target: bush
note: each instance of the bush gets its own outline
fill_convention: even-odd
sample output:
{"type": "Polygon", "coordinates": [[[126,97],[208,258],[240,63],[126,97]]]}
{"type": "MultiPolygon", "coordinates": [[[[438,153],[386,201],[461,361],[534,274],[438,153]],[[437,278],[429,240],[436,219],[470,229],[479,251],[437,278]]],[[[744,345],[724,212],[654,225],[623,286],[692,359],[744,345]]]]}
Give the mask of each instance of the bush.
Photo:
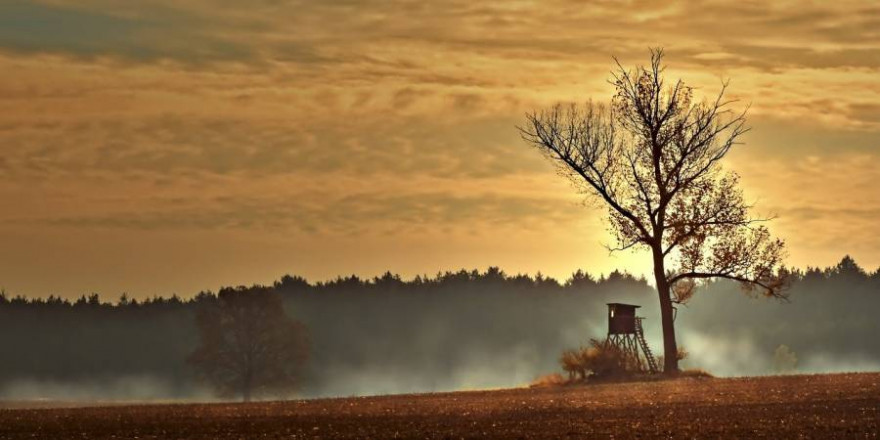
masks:
{"type": "MultiPolygon", "coordinates": [[[[689,353],[683,347],[679,346],[677,352],[676,358],[680,362],[688,357],[689,353]]],[[[663,355],[656,356],[656,360],[658,367],[662,371],[664,364],[665,359],[663,355]]]]}
{"type": "Polygon", "coordinates": [[[620,349],[615,346],[605,346],[604,343],[595,339],[591,339],[589,347],[582,347],[576,350],[565,350],[560,357],[560,364],[563,370],[569,374],[569,380],[584,380],[590,375],[601,377],[613,377],[638,372],[638,366],[630,364],[620,349]]]}
{"type": "Polygon", "coordinates": [[[638,372],[638,365],[631,365],[622,351],[619,347],[613,345],[607,346],[597,340],[591,340],[592,347],[588,350],[588,355],[586,359],[587,369],[591,371],[594,376],[605,378],[622,376],[638,372]]]}
{"type": "Polygon", "coordinates": [[[568,373],[569,379],[571,381],[580,379],[581,380],[585,379],[587,370],[584,360],[585,356],[585,348],[580,348],[576,350],[565,350],[562,354],[559,360],[561,366],[564,372],[568,373]]]}
{"type": "Polygon", "coordinates": [[[701,379],[708,378],[714,378],[714,376],[708,372],[704,370],[700,369],[689,369],[681,372],[680,375],[681,377],[685,377],[701,379]]]}

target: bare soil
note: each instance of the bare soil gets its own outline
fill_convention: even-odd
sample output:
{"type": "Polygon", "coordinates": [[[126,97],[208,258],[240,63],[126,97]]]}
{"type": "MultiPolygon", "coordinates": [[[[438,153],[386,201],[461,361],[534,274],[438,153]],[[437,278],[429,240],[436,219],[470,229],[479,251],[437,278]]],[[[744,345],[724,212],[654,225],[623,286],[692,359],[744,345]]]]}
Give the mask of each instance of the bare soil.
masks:
{"type": "Polygon", "coordinates": [[[880,373],[820,375],[724,379],[694,379],[486,391],[238,404],[171,404],[66,408],[0,409],[0,439],[46,438],[109,439],[129,438],[150,439],[405,438],[691,438],[877,438],[880,427],[880,373]]]}

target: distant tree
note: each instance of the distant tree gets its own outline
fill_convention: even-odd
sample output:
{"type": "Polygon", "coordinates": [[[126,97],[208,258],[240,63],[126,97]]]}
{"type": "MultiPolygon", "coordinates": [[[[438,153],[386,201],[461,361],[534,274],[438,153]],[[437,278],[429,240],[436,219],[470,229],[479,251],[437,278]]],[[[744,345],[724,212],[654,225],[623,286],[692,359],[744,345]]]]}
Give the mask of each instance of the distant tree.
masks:
{"type": "Polygon", "coordinates": [[[834,268],[829,269],[829,275],[839,275],[851,279],[851,281],[860,280],[866,280],[868,276],[867,272],[857,264],[851,256],[847,255],[842,258],[842,260],[834,268]]]}
{"type": "Polygon", "coordinates": [[[556,106],[548,110],[528,114],[526,126],[519,128],[525,141],[536,147],[584,192],[593,196],[608,209],[611,228],[618,244],[611,250],[646,249],[651,252],[660,305],[665,357],[664,373],[674,374],[678,372],[677,349],[673,320],[675,303],[684,303],[692,296],[699,281],[722,278],[738,281],[748,290],[756,289],[770,297],[782,297],[785,280],[779,273],[785,243],[771,237],[768,229],[748,213],[750,206],[744,202],[737,174],[723,172],[720,163],[748,129],[745,124],[745,113],[732,113],[724,96],[726,82],[715,100],[694,103],[691,88],[678,81],[669,86],[664,80],[663,51],[652,50],[651,66],[628,70],[619,65],[612,82],[616,90],[610,106],[589,102],[584,105],[556,106]]]}
{"type": "Polygon", "coordinates": [[[776,373],[783,374],[790,374],[796,372],[798,360],[796,355],[788,346],[783,344],[778,346],[774,352],[773,361],[773,367],[776,373]]]}
{"type": "Polygon", "coordinates": [[[569,381],[578,380],[585,380],[587,373],[587,367],[583,361],[586,350],[587,349],[582,348],[575,350],[571,350],[571,349],[563,351],[559,359],[559,362],[563,370],[568,373],[569,381]]]}
{"type": "Polygon", "coordinates": [[[587,273],[580,269],[578,269],[569,279],[565,281],[565,286],[571,288],[591,288],[596,286],[597,282],[589,273],[587,273]]]}
{"type": "Polygon", "coordinates": [[[268,287],[255,286],[223,289],[218,294],[216,300],[202,302],[196,314],[200,343],[189,359],[201,375],[222,394],[227,396],[240,395],[244,401],[249,401],[255,393],[284,394],[294,389],[298,382],[299,374],[307,355],[307,343],[305,326],[285,315],[280,295],[268,287]]]}
{"type": "Polygon", "coordinates": [[[283,295],[292,295],[304,293],[309,290],[311,286],[305,278],[298,276],[285,275],[279,280],[274,283],[275,290],[279,291],[283,295]]]}

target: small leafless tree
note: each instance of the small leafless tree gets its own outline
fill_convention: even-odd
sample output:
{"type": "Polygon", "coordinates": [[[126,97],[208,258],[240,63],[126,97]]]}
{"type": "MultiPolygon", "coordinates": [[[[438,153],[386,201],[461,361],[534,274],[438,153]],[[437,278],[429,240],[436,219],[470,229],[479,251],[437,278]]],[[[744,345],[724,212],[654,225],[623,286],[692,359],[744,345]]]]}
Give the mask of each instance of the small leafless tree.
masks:
{"type": "Polygon", "coordinates": [[[547,110],[527,114],[527,124],[519,128],[523,138],[556,164],[559,171],[585,193],[608,207],[610,226],[618,244],[611,250],[646,249],[651,252],[660,305],[664,342],[664,373],[678,373],[677,347],[674,328],[674,304],[689,301],[699,283],[710,279],[723,278],[740,282],[746,290],[772,297],[784,297],[785,276],[781,267],[785,243],[772,237],[761,219],[750,216],[735,173],[723,171],[720,163],[747,130],[745,112],[735,113],[729,109],[731,101],[725,99],[726,81],[715,99],[697,102],[693,98],[693,90],[680,80],[668,85],[664,79],[663,50],[652,50],[650,66],[626,70],[618,62],[611,81],[617,91],[608,106],[589,101],[584,105],[558,105],[547,110]]]}
{"type": "Polygon", "coordinates": [[[264,392],[276,395],[284,395],[297,385],[297,379],[307,355],[307,342],[305,326],[285,315],[280,295],[267,287],[248,287],[221,289],[216,299],[208,300],[201,304],[196,316],[196,323],[199,331],[200,345],[190,356],[189,362],[195,366],[200,374],[224,396],[240,395],[244,401],[249,401],[254,393],[264,392]]]}
{"type": "Polygon", "coordinates": [[[584,380],[586,377],[586,367],[583,361],[583,354],[586,350],[582,348],[577,350],[564,350],[559,359],[559,362],[563,370],[568,373],[569,381],[580,380],[584,380]]]}

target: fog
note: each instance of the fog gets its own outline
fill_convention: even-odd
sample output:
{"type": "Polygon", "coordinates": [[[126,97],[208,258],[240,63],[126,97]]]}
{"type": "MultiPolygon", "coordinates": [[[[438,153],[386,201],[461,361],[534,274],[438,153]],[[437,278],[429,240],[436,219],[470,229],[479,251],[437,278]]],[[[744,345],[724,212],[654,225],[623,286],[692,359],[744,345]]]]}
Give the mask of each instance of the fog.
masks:
{"type": "Polygon", "coordinates": [[[130,376],[81,378],[74,381],[19,379],[5,383],[0,388],[0,399],[10,401],[18,401],[41,400],[57,402],[143,402],[175,400],[207,401],[216,400],[210,389],[200,386],[183,386],[155,376],[144,375],[140,376],[130,376]]]}
{"type": "MultiPolygon", "coordinates": [[[[542,277],[510,276],[494,269],[487,272],[464,271],[407,281],[390,274],[370,280],[347,278],[315,284],[287,276],[275,284],[289,314],[307,325],[311,347],[298,393],[293,398],[428,392],[525,386],[539,375],[561,371],[557,361],[562,350],[606,337],[606,302],[639,303],[649,343],[657,355],[662,353],[656,292],[643,280],[617,273],[597,280],[581,275],[562,283],[542,277]]],[[[106,304],[92,297],[73,303],[5,298],[0,304],[0,345],[4,355],[0,370],[0,400],[124,401],[209,400],[217,398],[206,385],[198,381],[185,359],[197,342],[192,316],[198,300],[159,300],[138,304],[106,304]]],[[[703,369],[716,376],[738,376],[865,371],[880,371],[880,326],[874,315],[880,308],[880,274],[866,272],[846,258],[837,267],[796,273],[788,302],[747,296],[735,283],[719,282],[704,285],[688,305],[678,307],[675,323],[679,342],[690,354],[681,367],[703,369]]]]}

